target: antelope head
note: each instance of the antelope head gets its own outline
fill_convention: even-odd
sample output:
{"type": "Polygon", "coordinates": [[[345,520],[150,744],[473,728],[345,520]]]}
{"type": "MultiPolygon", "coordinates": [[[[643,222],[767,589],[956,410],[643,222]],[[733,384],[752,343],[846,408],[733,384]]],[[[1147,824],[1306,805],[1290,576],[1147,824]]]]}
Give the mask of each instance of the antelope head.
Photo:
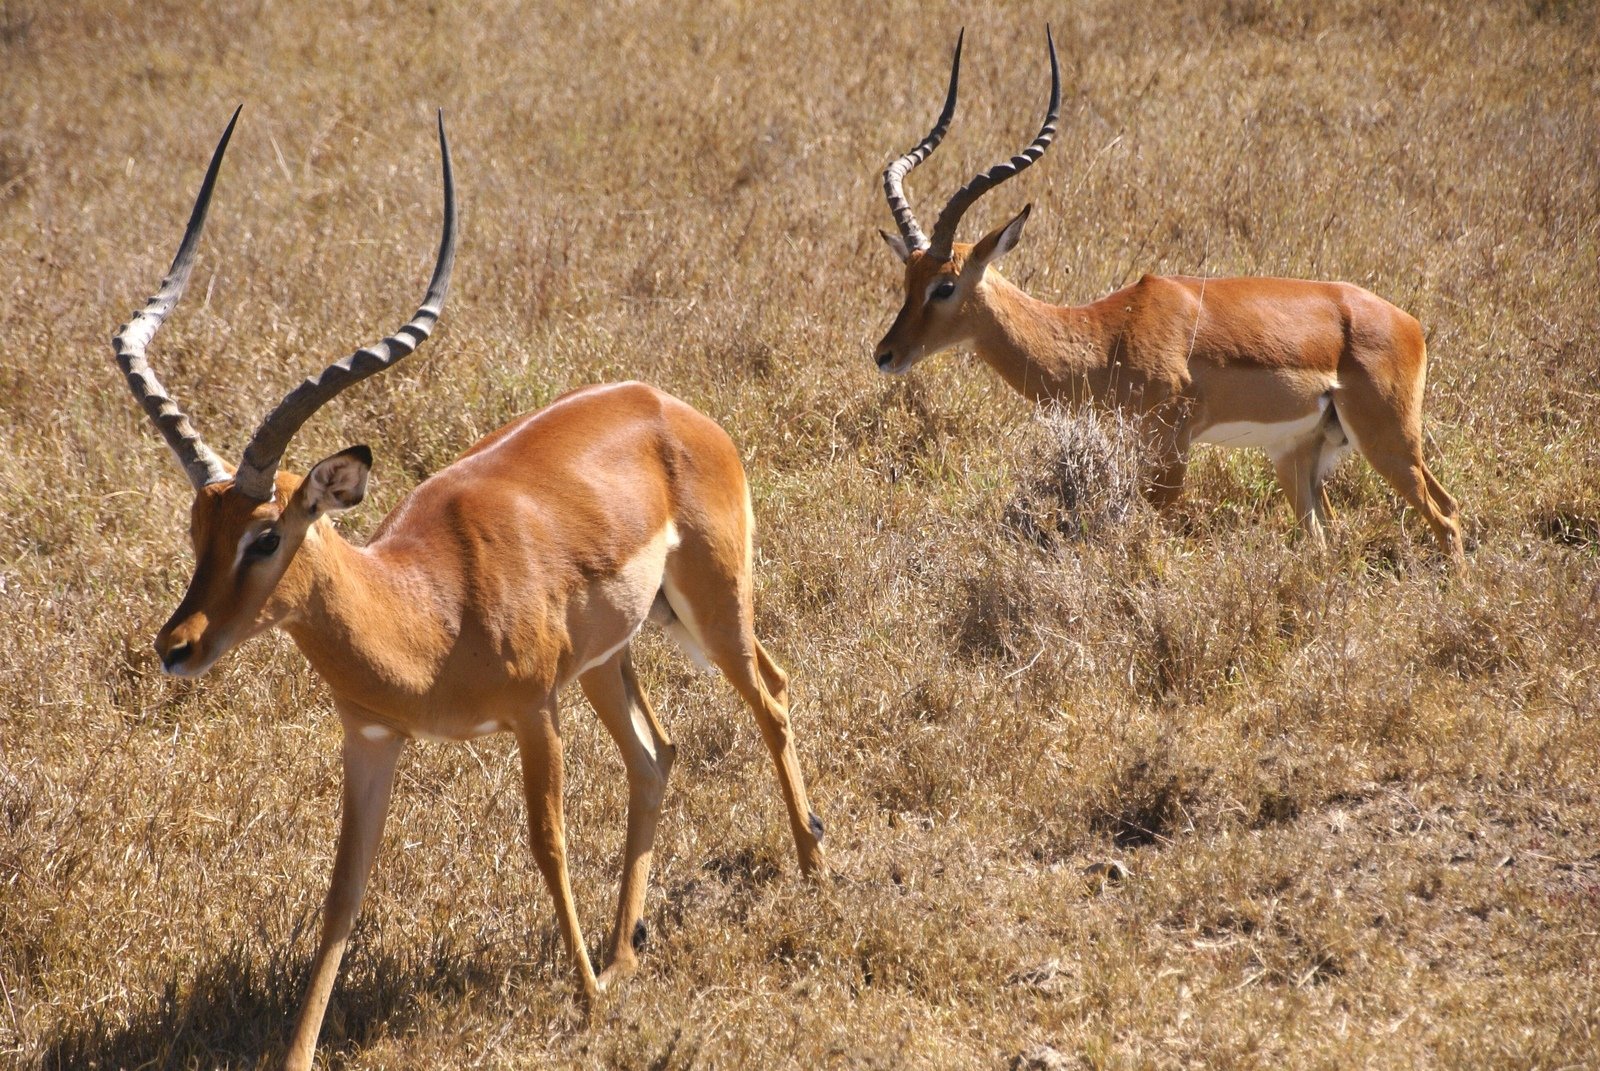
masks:
{"type": "Polygon", "coordinates": [[[441,111],[439,129],[444,189],[444,225],[433,275],[422,306],[397,333],[334,363],[297,386],[261,421],[234,468],[226,464],[206,445],[193,424],[161,385],[145,357],[146,346],[185,291],[222,159],[239,115],[237,109],[214,152],[176,256],[156,295],[112,338],[116,359],[132,391],[173,452],[196,492],[189,521],[196,567],[182,602],[156,636],[155,646],[166,673],[198,677],[232,646],[286,619],[293,601],[286,590],[295,586],[295,555],[308,540],[338,537],[317,523],[327,515],[357,505],[363,498],[373,455],[366,446],[353,446],[318,462],[304,479],[278,470],[291,437],[311,415],[345,388],[400,361],[427,338],[442,311],[455,254],[455,199],[450,156],[441,111]]]}
{"type": "Polygon", "coordinates": [[[915,147],[889,164],[883,175],[885,193],[899,233],[879,232],[905,267],[905,298],[898,315],[876,349],[875,360],[880,371],[901,375],[926,356],[973,341],[976,319],[973,313],[989,266],[1017,245],[1032,205],[1025,206],[1016,216],[972,245],[954,242],[955,232],[964,214],[981,196],[1028,167],[1042,155],[1053,139],[1061,101],[1059,67],[1052,37],[1047,26],[1047,40],[1053,85],[1046,117],[1035,139],[1019,154],[980,173],[953,195],[937,218],[931,240],[921,230],[902,186],[907,174],[935,151],[947,132],[956,108],[960,61],[964,32],[956,44],[945,104],[933,128],[915,147]]]}

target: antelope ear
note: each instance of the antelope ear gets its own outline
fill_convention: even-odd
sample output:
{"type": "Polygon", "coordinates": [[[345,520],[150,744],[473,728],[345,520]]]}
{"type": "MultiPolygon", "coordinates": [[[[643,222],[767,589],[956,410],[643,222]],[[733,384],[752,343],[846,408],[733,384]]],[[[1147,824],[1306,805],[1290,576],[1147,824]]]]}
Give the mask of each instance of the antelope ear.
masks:
{"type": "Polygon", "coordinates": [[[892,234],[880,228],[878,232],[885,242],[903,264],[909,260],[910,251],[903,238],[897,234],[892,234]]]}
{"type": "Polygon", "coordinates": [[[1028,204],[1008,223],[984,236],[974,247],[967,261],[967,268],[981,270],[1011,251],[1019,242],[1023,227],[1031,211],[1031,204],[1028,204]]]}
{"type": "Polygon", "coordinates": [[[373,459],[371,449],[364,445],[357,445],[335,454],[317,463],[296,492],[296,500],[313,519],[324,513],[334,513],[356,506],[364,499],[368,477],[373,459]]]}

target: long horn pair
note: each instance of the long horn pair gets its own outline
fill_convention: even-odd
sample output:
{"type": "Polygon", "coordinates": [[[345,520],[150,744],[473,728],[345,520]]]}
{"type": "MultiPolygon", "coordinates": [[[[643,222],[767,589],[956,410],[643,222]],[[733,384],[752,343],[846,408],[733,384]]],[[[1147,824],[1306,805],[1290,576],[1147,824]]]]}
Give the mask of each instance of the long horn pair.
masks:
{"type": "MultiPolygon", "coordinates": [[[[450,153],[441,109],[438,122],[444,189],[443,232],[432,277],[421,308],[397,333],[336,362],[289,393],[256,429],[233,476],[236,491],[263,502],[272,498],[276,469],[291,437],[314,412],[348,386],[389,367],[414,351],[429,335],[443,308],[455,254],[456,204],[450,153]]],[[[229,479],[231,474],[158,381],[145,358],[145,347],[184,293],[222,159],[242,107],[235,112],[214,152],[177,255],[157,294],[114,336],[112,348],[133,392],[171,448],[196,489],[229,479]]]]}
{"type": "Polygon", "coordinates": [[[923,250],[939,261],[950,259],[956,229],[963,215],[981,196],[1028,167],[1044,153],[1054,138],[1060,103],[1060,71],[1053,35],[1047,25],[1047,43],[1051,68],[1052,86],[1046,117],[1036,137],[1021,153],[980,173],[955,193],[938,216],[931,241],[922,232],[903,189],[904,176],[930,156],[942,140],[953,118],[957,99],[959,67],[964,31],[958,37],[945,104],[936,123],[927,136],[907,153],[890,163],[884,173],[884,190],[908,251],[923,250]]]}

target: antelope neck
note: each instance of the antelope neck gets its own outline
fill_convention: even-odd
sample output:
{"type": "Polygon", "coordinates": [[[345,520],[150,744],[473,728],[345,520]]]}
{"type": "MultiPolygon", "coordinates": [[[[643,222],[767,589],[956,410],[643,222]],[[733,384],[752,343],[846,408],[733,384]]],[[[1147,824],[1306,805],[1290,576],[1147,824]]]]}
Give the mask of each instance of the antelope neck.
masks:
{"type": "Polygon", "coordinates": [[[1084,308],[1058,306],[1033,298],[989,268],[977,292],[977,329],[974,335],[974,348],[978,356],[1021,394],[1033,401],[1079,398],[1095,372],[1104,373],[1111,361],[1110,345],[1096,320],[1084,308]]]}
{"type": "Polygon", "coordinates": [[[428,691],[449,653],[457,628],[451,621],[448,587],[422,562],[414,562],[386,548],[358,548],[345,541],[331,525],[319,522],[309,531],[288,574],[282,579],[278,596],[285,611],[280,621],[312,666],[336,696],[376,710],[408,709],[428,691]]]}

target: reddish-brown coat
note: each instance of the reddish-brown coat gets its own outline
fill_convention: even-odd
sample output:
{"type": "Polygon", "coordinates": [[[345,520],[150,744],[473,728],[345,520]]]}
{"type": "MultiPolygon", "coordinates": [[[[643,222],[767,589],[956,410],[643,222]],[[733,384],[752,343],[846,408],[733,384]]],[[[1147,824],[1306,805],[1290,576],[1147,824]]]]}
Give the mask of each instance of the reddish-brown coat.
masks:
{"type": "Polygon", "coordinates": [[[453,464],[422,483],[381,523],[366,547],[351,546],[318,508],[317,471],[346,455],[323,461],[307,480],[279,472],[273,502],[252,502],[223,482],[198,492],[190,521],[198,566],[185,599],[157,638],[157,647],[173,670],[198,675],[238,641],[275,626],[287,630],[333,694],[345,728],[345,809],[321,942],[288,1059],[290,1067],[307,1067],[381,831],[399,747],[412,738],[465,739],[498,729],[515,732],[522,755],[532,843],[586,998],[632,971],[654,832],[674,749],[633,675],[628,643],[647,618],[667,623],[722,671],[752,710],[773,758],[803,870],[821,866],[821,826],[810,809],[788,722],[787,675],[763,650],[753,631],[750,511],[746,482],[735,445],[716,423],[670,395],[640,383],[580,389],[484,438],[453,464]],[[597,980],[585,948],[566,872],[557,691],[576,677],[622,753],[630,782],[628,830],[610,965],[597,980]],[[269,528],[282,537],[275,554],[241,567],[239,550],[269,528]]]}
{"type": "Polygon", "coordinates": [[[1057,306],[1037,300],[1006,281],[992,265],[1004,230],[1018,229],[1023,216],[971,246],[958,244],[946,262],[916,250],[905,259],[905,303],[876,351],[881,369],[901,374],[928,354],[968,345],[1014,389],[1034,402],[1103,403],[1139,416],[1156,441],[1158,464],[1148,483],[1159,504],[1177,497],[1191,443],[1205,441],[1267,447],[1301,522],[1320,539],[1325,506],[1320,485],[1350,439],[1428,522],[1448,555],[1462,553],[1456,507],[1421,460],[1421,406],[1426,364],[1423,332],[1414,317],[1360,287],[1346,283],[1260,277],[1218,278],[1143,276],[1138,282],[1084,306],[1057,306]],[[942,301],[930,297],[941,283],[954,292],[942,301]]]}

